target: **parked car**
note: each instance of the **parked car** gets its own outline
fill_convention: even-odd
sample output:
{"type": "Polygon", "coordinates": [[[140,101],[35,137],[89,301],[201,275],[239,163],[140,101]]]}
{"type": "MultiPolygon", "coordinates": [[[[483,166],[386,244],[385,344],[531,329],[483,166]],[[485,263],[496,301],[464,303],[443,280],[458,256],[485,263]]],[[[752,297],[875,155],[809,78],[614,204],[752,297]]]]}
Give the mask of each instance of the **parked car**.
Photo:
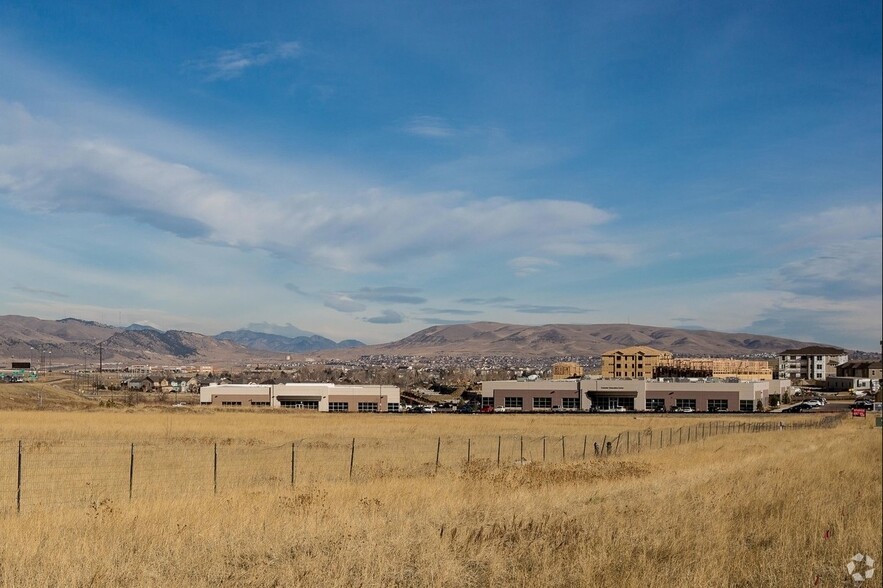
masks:
{"type": "Polygon", "coordinates": [[[782,410],[783,413],[797,413],[801,412],[805,410],[805,406],[801,403],[802,404],[796,404],[788,407],[782,410]]]}
{"type": "Polygon", "coordinates": [[[861,399],[855,401],[852,406],[852,408],[856,408],[869,410],[873,410],[874,406],[874,401],[867,399],[861,399]]]}
{"type": "Polygon", "coordinates": [[[491,413],[495,412],[494,407],[491,405],[485,405],[487,406],[482,406],[480,410],[481,413],[491,413]]]}
{"type": "Polygon", "coordinates": [[[459,406],[456,410],[457,413],[464,414],[471,414],[476,412],[475,408],[472,406],[467,404],[465,405],[459,406]]]}
{"type": "Polygon", "coordinates": [[[687,406],[689,407],[684,407],[682,408],[682,412],[687,413],[692,413],[696,411],[691,407],[687,406]]]}

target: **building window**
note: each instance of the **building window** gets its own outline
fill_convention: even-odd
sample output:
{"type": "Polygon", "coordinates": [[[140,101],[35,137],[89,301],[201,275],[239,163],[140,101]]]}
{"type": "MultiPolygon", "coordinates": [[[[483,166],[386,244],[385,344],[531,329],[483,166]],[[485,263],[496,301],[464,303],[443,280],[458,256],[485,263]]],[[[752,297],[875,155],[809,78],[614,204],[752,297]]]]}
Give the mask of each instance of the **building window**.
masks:
{"type": "Polygon", "coordinates": [[[494,405],[494,401],[493,397],[483,397],[482,400],[482,407],[489,407],[487,406],[493,407],[494,405]]]}
{"type": "Polygon", "coordinates": [[[664,399],[658,398],[660,399],[651,399],[646,399],[646,409],[651,410],[664,409],[665,402],[664,399]]]}
{"type": "Polygon", "coordinates": [[[359,402],[357,406],[358,412],[378,412],[378,403],[374,402],[359,402]]]}
{"type": "Polygon", "coordinates": [[[241,406],[243,402],[239,401],[222,401],[221,405],[224,406],[241,406]]]}
{"type": "Polygon", "coordinates": [[[740,412],[754,412],[755,404],[753,400],[740,400],[740,412]]]}
{"type": "Polygon", "coordinates": [[[387,411],[390,412],[399,412],[400,408],[398,403],[388,403],[388,407],[387,411]]]}
{"type": "Polygon", "coordinates": [[[270,402],[268,401],[251,401],[251,405],[254,406],[270,406],[270,402]]]}
{"type": "Polygon", "coordinates": [[[302,409],[309,410],[318,410],[318,400],[280,400],[280,406],[284,408],[302,409]]]}
{"type": "Polygon", "coordinates": [[[329,412],[349,412],[349,402],[329,402],[329,412]]]}
{"type": "Polygon", "coordinates": [[[696,399],[676,399],[676,407],[683,409],[686,408],[690,408],[694,410],[696,409],[696,399]]]}
{"type": "Polygon", "coordinates": [[[550,409],[552,405],[552,401],[551,397],[534,397],[533,400],[533,409],[550,409]]]}
{"type": "Polygon", "coordinates": [[[728,411],[728,400],[724,399],[708,399],[708,412],[724,412],[728,411]]]}
{"type": "Polygon", "coordinates": [[[509,408],[523,408],[523,397],[505,397],[504,402],[504,407],[509,408]]]}
{"type": "Polygon", "coordinates": [[[575,410],[580,408],[579,403],[580,398],[562,398],[562,409],[568,409],[575,410]]]}

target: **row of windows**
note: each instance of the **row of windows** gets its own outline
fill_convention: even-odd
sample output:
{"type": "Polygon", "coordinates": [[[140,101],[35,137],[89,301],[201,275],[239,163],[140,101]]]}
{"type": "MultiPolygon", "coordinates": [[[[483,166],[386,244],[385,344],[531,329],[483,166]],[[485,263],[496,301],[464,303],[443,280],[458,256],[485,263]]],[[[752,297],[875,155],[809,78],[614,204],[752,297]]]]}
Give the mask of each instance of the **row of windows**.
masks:
{"type": "Polygon", "coordinates": [[[329,402],[329,412],[349,412],[349,402],[329,402]]]}
{"type": "Polygon", "coordinates": [[[358,412],[378,412],[379,407],[378,403],[374,402],[359,402],[357,406],[358,412]]]}
{"type": "Polygon", "coordinates": [[[243,402],[239,401],[222,401],[221,404],[223,406],[241,406],[243,402]]]}
{"type": "MultiPolygon", "coordinates": [[[[532,399],[532,409],[552,409],[552,397],[536,397],[532,399]]],[[[509,408],[524,408],[524,397],[504,397],[504,407],[509,408]]],[[[579,409],[579,398],[563,398],[561,401],[561,408],[566,409],[579,409]]],[[[483,406],[493,406],[493,398],[483,398],[483,406]]]]}
{"type": "Polygon", "coordinates": [[[319,400],[280,400],[280,406],[284,408],[288,408],[312,410],[319,410],[319,400]]]}

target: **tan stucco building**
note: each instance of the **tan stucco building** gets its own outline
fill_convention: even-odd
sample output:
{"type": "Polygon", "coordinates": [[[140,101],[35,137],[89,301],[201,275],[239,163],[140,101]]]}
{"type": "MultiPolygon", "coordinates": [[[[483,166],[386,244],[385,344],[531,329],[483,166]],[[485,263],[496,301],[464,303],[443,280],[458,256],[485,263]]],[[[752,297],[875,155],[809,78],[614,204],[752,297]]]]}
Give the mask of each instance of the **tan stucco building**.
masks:
{"type": "Polygon", "coordinates": [[[606,378],[632,378],[643,379],[652,377],[654,367],[662,360],[669,360],[673,357],[670,352],[662,351],[646,346],[634,346],[603,353],[602,358],[601,377],[606,378]]]}

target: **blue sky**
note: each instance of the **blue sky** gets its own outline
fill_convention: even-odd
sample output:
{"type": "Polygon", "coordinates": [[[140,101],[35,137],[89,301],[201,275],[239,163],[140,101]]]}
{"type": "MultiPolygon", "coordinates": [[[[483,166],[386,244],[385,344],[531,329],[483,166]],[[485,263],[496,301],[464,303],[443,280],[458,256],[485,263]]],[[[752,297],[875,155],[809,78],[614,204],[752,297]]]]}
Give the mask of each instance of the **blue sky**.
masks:
{"type": "Polygon", "coordinates": [[[0,313],[56,318],[71,316],[114,324],[138,322],[211,334],[256,323],[288,324],[338,340],[392,341],[433,324],[490,320],[522,324],[626,322],[778,335],[869,350],[879,349],[881,327],[881,11],[880,2],[430,2],[167,3],[13,2],[0,3],[0,291],[0,313]]]}

